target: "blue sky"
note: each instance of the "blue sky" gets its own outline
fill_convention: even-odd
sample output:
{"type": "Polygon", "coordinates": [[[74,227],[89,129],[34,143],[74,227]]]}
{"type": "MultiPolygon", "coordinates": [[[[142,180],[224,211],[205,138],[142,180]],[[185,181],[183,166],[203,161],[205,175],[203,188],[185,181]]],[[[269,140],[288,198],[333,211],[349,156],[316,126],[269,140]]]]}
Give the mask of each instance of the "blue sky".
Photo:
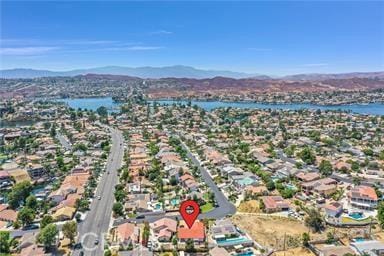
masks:
{"type": "Polygon", "coordinates": [[[1,5],[1,68],[30,68],[56,70],[64,70],[111,65],[132,66],[148,66],[187,65],[207,69],[219,69],[277,75],[300,73],[335,73],[357,71],[375,71],[384,70],[384,2],[350,1],[313,1],[225,2],[221,1],[205,2],[191,2],[101,1],[97,2],[85,1],[60,2],[56,1],[3,1],[1,5]]]}

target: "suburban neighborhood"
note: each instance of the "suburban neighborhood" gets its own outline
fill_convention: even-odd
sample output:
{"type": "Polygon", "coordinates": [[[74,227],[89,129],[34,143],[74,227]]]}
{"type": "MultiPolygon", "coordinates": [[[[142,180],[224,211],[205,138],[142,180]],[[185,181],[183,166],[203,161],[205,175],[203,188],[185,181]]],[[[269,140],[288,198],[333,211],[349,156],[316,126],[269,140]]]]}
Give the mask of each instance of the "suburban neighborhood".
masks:
{"type": "Polygon", "coordinates": [[[6,253],[22,255],[97,255],[100,251],[105,255],[186,255],[190,254],[211,255],[382,255],[384,251],[383,213],[384,155],[383,118],[379,116],[361,115],[344,112],[327,112],[311,110],[266,110],[223,108],[207,111],[197,106],[177,104],[165,105],[155,101],[145,102],[133,97],[117,111],[112,112],[101,106],[97,110],[73,109],[58,101],[31,101],[15,100],[4,102],[2,116],[9,124],[1,127],[1,194],[0,217],[2,250],[6,253]],[[189,229],[179,212],[180,204],[188,199],[199,203],[200,215],[189,229]]]}

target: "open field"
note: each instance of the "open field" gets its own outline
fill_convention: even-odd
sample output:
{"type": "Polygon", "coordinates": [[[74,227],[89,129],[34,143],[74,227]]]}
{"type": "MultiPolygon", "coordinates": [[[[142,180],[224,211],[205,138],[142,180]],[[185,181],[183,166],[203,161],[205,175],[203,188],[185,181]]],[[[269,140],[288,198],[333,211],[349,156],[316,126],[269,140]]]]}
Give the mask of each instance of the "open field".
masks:
{"type": "Polygon", "coordinates": [[[281,251],[273,253],[272,256],[313,256],[316,254],[313,254],[310,250],[303,248],[294,248],[285,251],[281,251]]]}
{"type": "MultiPolygon", "coordinates": [[[[283,217],[274,216],[254,215],[255,216],[249,215],[245,217],[240,214],[238,214],[232,217],[233,222],[246,232],[256,241],[262,245],[275,248],[283,248],[284,244],[284,235],[286,235],[286,245],[290,247],[296,247],[301,245],[301,237],[303,232],[309,232],[309,229],[302,223],[296,220],[291,219],[283,217]]],[[[311,238],[315,238],[320,235],[311,233],[310,232],[311,238]]]]}
{"type": "Polygon", "coordinates": [[[253,213],[257,213],[261,212],[261,211],[259,207],[259,201],[255,200],[251,200],[249,201],[241,202],[238,208],[239,213],[240,212],[253,213]]]}

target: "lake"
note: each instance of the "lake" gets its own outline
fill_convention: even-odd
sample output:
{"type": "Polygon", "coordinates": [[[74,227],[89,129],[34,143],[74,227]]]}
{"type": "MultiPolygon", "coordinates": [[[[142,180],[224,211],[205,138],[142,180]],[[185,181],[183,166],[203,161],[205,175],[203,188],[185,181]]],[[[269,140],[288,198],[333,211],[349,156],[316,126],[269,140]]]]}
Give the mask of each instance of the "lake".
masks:
{"type": "MultiPolygon", "coordinates": [[[[196,105],[208,111],[221,107],[228,107],[248,109],[285,109],[289,110],[308,109],[333,110],[352,111],[350,112],[361,114],[384,115],[384,104],[380,103],[373,103],[365,105],[357,104],[334,106],[327,106],[311,104],[298,104],[294,103],[290,104],[269,104],[265,103],[243,102],[233,102],[211,101],[191,101],[192,105],[196,105]]],[[[84,109],[95,110],[101,106],[105,106],[110,111],[116,111],[121,103],[115,103],[111,97],[104,97],[102,98],[87,98],[65,99],[58,100],[66,103],[69,106],[75,109],[81,108],[84,109]]],[[[176,101],[170,100],[158,100],[158,104],[170,105],[175,103],[178,104],[186,104],[189,102],[185,100],[176,101]]],[[[150,101],[148,102],[152,103],[155,101],[150,101]]]]}
{"type": "Polygon", "coordinates": [[[84,110],[84,109],[96,111],[100,106],[104,106],[105,107],[111,112],[119,110],[119,105],[122,103],[117,103],[112,100],[112,97],[96,97],[94,98],[72,98],[58,99],[57,101],[63,102],[67,104],[70,107],[75,109],[79,109],[80,108],[84,110]]]}
{"type": "MultiPolygon", "coordinates": [[[[233,102],[211,101],[191,101],[192,105],[196,105],[208,111],[221,107],[227,107],[249,109],[282,109],[293,110],[306,109],[335,110],[350,111],[356,113],[363,114],[380,115],[384,115],[384,104],[380,103],[373,103],[365,105],[358,104],[346,105],[333,106],[309,104],[300,104],[296,103],[284,104],[269,104],[265,103],[245,102],[233,102]]],[[[175,103],[178,104],[187,104],[188,101],[159,100],[158,103],[161,104],[170,105],[175,103]]]]}

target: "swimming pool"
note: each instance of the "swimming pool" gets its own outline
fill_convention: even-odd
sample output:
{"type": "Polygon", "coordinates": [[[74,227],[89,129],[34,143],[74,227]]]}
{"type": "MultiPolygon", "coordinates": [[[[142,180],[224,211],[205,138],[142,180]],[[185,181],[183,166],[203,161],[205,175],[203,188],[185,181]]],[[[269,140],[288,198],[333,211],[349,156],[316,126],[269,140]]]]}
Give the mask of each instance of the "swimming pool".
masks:
{"type": "Polygon", "coordinates": [[[180,201],[179,199],[175,198],[174,198],[170,200],[171,205],[175,206],[179,205],[180,201]]]}
{"type": "Polygon", "coordinates": [[[349,213],[348,216],[354,219],[359,220],[364,218],[363,213],[359,212],[352,212],[354,213],[349,213]]]}
{"type": "Polygon", "coordinates": [[[354,238],[353,241],[356,242],[362,242],[366,241],[366,239],[359,237],[358,238],[354,238]]]}
{"type": "Polygon", "coordinates": [[[254,255],[252,251],[246,251],[248,252],[237,253],[236,256],[253,256],[254,255]]]}
{"type": "Polygon", "coordinates": [[[250,185],[256,182],[255,180],[249,177],[246,177],[237,181],[241,186],[245,186],[250,185]]]}
{"type": "Polygon", "coordinates": [[[248,239],[249,238],[243,237],[238,237],[236,238],[229,238],[222,240],[218,240],[216,241],[219,246],[230,246],[242,244],[253,244],[253,241],[248,239]]]}
{"type": "Polygon", "coordinates": [[[287,184],[286,187],[289,189],[293,190],[297,190],[297,187],[295,185],[291,184],[287,184]]]}

